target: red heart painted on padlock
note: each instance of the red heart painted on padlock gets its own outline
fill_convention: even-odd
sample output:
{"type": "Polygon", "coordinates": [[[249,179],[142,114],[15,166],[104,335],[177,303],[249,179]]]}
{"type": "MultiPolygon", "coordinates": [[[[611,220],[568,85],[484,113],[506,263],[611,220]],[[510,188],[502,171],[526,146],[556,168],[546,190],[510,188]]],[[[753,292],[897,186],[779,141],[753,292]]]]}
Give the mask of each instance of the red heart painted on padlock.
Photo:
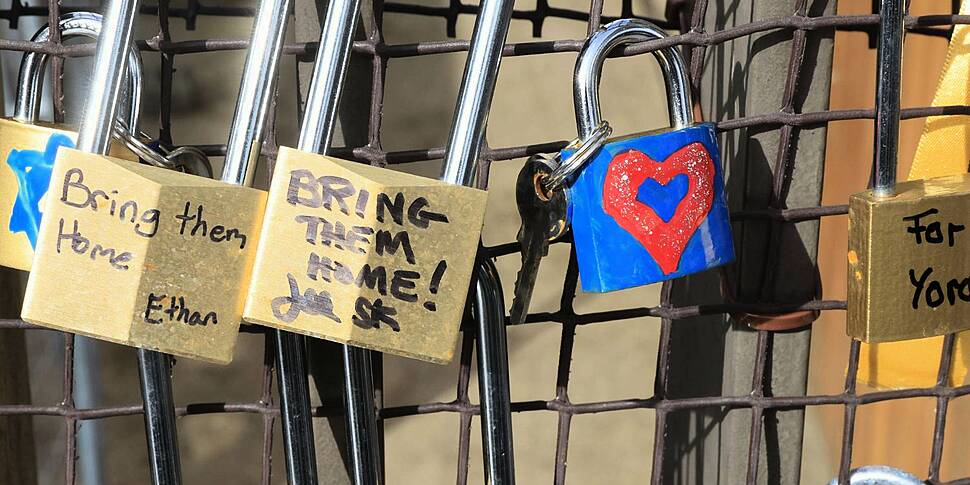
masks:
{"type": "Polygon", "coordinates": [[[658,162],[638,150],[630,150],[615,156],[608,167],[604,183],[603,198],[603,209],[626,231],[636,238],[655,260],[665,275],[675,272],[688,242],[694,233],[704,220],[712,206],[714,191],[714,167],[712,158],[702,143],[694,142],[679,149],[662,162],[658,162]],[[665,223],[652,207],[638,200],[638,190],[645,180],[652,179],[665,186],[677,175],[687,175],[689,183],[687,194],[679,201],[673,216],[665,223]]]}

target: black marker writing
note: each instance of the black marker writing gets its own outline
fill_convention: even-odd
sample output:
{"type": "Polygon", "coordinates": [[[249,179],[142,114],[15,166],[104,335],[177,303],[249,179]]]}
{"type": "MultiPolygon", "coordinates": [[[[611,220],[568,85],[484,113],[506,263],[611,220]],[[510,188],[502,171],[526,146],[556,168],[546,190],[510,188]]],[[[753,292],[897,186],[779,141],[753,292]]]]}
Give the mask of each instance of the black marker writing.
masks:
{"type": "Polygon", "coordinates": [[[393,202],[391,202],[390,197],[384,193],[377,194],[376,217],[379,222],[385,222],[385,211],[389,211],[394,222],[399,225],[403,225],[404,207],[405,201],[403,193],[397,193],[393,202]]]}
{"type": "Polygon", "coordinates": [[[366,297],[358,297],[355,303],[355,308],[356,314],[352,316],[352,320],[353,324],[361,328],[368,329],[379,329],[381,324],[387,325],[395,332],[400,332],[400,326],[393,316],[397,314],[397,310],[389,306],[385,306],[380,298],[376,299],[372,304],[366,297]]]}
{"type": "Polygon", "coordinates": [[[180,228],[179,233],[184,236],[189,223],[194,222],[189,232],[190,236],[195,236],[199,234],[203,237],[208,237],[213,242],[217,242],[230,241],[234,239],[239,240],[239,249],[244,249],[247,241],[247,236],[235,228],[227,228],[222,225],[213,225],[210,230],[209,223],[204,217],[204,208],[200,203],[196,208],[195,214],[191,214],[191,202],[186,202],[184,208],[183,213],[174,216],[180,223],[180,228]]]}
{"type": "Polygon", "coordinates": [[[140,236],[150,238],[154,236],[158,229],[158,223],[160,211],[156,209],[149,209],[139,213],[138,203],[133,200],[124,201],[119,205],[117,199],[113,197],[119,194],[118,190],[113,190],[109,193],[99,189],[93,190],[83,183],[84,179],[83,171],[78,168],[71,168],[65,172],[60,201],[69,206],[81,209],[89,208],[95,212],[99,211],[99,199],[103,199],[103,204],[107,204],[107,213],[111,216],[117,216],[121,221],[133,224],[133,231],[140,236]]]}
{"type": "Polygon", "coordinates": [[[306,225],[305,240],[312,245],[318,245],[331,246],[340,250],[346,250],[360,254],[366,254],[365,248],[357,246],[358,242],[364,246],[370,246],[370,241],[367,237],[375,233],[373,228],[362,226],[353,226],[347,227],[340,221],[332,222],[322,217],[307,215],[296,215],[295,222],[306,225]]]}
{"type": "Polygon", "coordinates": [[[446,215],[424,209],[430,205],[426,198],[422,197],[418,197],[410,204],[408,211],[408,218],[410,223],[421,228],[427,228],[432,221],[444,223],[448,223],[449,221],[446,215]]]}
{"type": "MultiPolygon", "coordinates": [[[[408,222],[413,225],[420,228],[427,228],[431,221],[449,223],[447,216],[443,214],[431,211],[426,209],[430,205],[427,199],[423,197],[418,197],[410,203],[407,210],[408,222]]],[[[393,203],[387,194],[379,193],[377,197],[376,217],[379,222],[385,222],[385,212],[389,212],[394,223],[400,225],[404,225],[404,211],[405,199],[403,194],[399,192],[395,196],[393,203]]]]}
{"type": "MultiPolygon", "coordinates": [[[[437,294],[441,280],[447,268],[447,263],[445,260],[441,260],[437,265],[432,275],[429,285],[429,292],[433,295],[437,294]]],[[[426,309],[433,312],[436,311],[436,305],[434,301],[426,301],[423,305],[426,309]]]]}
{"type": "Polygon", "coordinates": [[[350,181],[344,178],[335,176],[322,176],[317,179],[311,171],[304,169],[290,171],[290,179],[287,191],[287,202],[292,205],[299,205],[312,208],[325,208],[332,211],[335,204],[338,211],[349,215],[349,206],[347,200],[357,194],[358,199],[354,204],[355,214],[362,218],[364,217],[363,209],[366,205],[369,194],[367,190],[357,190],[350,181]]]}
{"type": "Polygon", "coordinates": [[[970,303],[970,276],[961,280],[951,279],[946,282],[946,288],[945,292],[941,283],[936,280],[927,281],[934,269],[929,266],[917,279],[915,270],[909,269],[909,279],[914,288],[914,293],[911,306],[914,310],[919,309],[921,298],[931,308],[940,307],[945,301],[952,307],[958,300],[970,303]]]}
{"type": "Polygon", "coordinates": [[[164,294],[157,296],[153,293],[149,293],[147,301],[146,309],[144,313],[144,322],[151,324],[162,324],[164,317],[152,318],[152,315],[157,311],[166,315],[169,321],[184,323],[191,326],[201,325],[206,327],[210,322],[214,325],[218,323],[217,313],[213,311],[208,312],[204,317],[200,312],[191,310],[187,307],[183,296],[168,296],[164,294]],[[156,303],[169,298],[169,304],[167,309],[161,305],[156,303]]]}
{"type": "Polygon", "coordinates": [[[313,288],[307,288],[302,295],[295,277],[291,274],[287,274],[290,295],[274,298],[271,303],[272,310],[276,318],[287,323],[292,322],[303,312],[309,315],[324,316],[337,323],[341,322],[340,318],[333,313],[333,302],[329,292],[322,290],[318,293],[313,288]],[[284,313],[283,309],[285,305],[289,305],[284,313]]]}
{"type": "Polygon", "coordinates": [[[360,288],[366,287],[372,290],[376,290],[380,295],[387,295],[387,271],[383,266],[379,266],[372,268],[370,264],[364,264],[357,276],[356,285],[360,288]]]}
{"type": "Polygon", "coordinates": [[[322,257],[315,253],[309,253],[306,275],[315,282],[319,279],[329,283],[335,279],[339,282],[345,284],[349,284],[354,281],[354,277],[350,269],[345,265],[338,261],[334,261],[325,256],[322,257]]]}
{"type": "Polygon", "coordinates": [[[386,254],[395,255],[399,248],[403,250],[406,260],[411,264],[415,264],[416,260],[413,248],[411,244],[409,234],[405,231],[400,231],[393,235],[389,231],[383,230],[378,230],[375,236],[375,253],[382,256],[386,254]]]}
{"type": "Polygon", "coordinates": [[[416,281],[422,276],[417,271],[398,269],[391,272],[390,283],[388,284],[388,270],[383,266],[372,266],[368,264],[364,264],[355,277],[350,268],[341,262],[313,253],[309,253],[306,276],[314,281],[335,282],[345,285],[353,285],[359,288],[366,287],[376,291],[382,296],[387,296],[389,290],[392,297],[405,302],[417,302],[417,294],[410,292],[417,287],[416,281]]]}
{"type": "Polygon", "coordinates": [[[130,267],[126,264],[122,264],[129,262],[132,258],[132,254],[126,251],[120,252],[113,248],[106,247],[99,243],[92,244],[90,239],[82,235],[79,229],[79,224],[77,220],[73,220],[73,229],[71,233],[65,233],[64,228],[65,222],[63,218],[59,220],[59,228],[55,248],[57,253],[61,253],[61,249],[62,241],[70,241],[70,247],[77,255],[89,254],[92,261],[101,258],[106,259],[112,268],[124,271],[130,267]]]}
{"type": "Polygon", "coordinates": [[[420,275],[417,271],[401,270],[395,270],[391,283],[390,291],[392,296],[397,299],[406,302],[413,302],[417,301],[417,295],[406,291],[407,290],[413,290],[416,286],[415,280],[420,279],[420,275]]]}
{"type": "Polygon", "coordinates": [[[934,207],[923,212],[902,218],[903,221],[912,221],[913,225],[906,228],[908,233],[914,234],[916,244],[922,244],[924,240],[931,244],[939,244],[946,240],[949,247],[953,247],[955,243],[955,233],[965,230],[965,226],[948,222],[947,225],[947,233],[945,239],[940,221],[934,221],[924,226],[919,219],[938,214],[939,210],[934,207]]]}

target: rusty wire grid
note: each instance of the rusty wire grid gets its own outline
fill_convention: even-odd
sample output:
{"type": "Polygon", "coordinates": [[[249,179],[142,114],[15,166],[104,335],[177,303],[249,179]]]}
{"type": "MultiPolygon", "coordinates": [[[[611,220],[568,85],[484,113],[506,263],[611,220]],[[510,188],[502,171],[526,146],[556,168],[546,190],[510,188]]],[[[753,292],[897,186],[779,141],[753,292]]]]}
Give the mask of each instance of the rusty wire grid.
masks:
{"type": "MultiPolygon", "coordinates": [[[[844,421],[838,477],[846,481],[852,456],[856,411],[860,405],[905,398],[923,397],[936,398],[936,415],[927,484],[970,483],[969,477],[942,483],[940,474],[948,402],[970,393],[970,385],[951,387],[947,378],[954,353],[955,335],[945,337],[936,386],[858,394],[855,390],[861,343],[851,342],[844,390],[839,394],[775,397],[771,391],[770,362],[774,333],[758,331],[754,376],[750,394],[679,399],[668,397],[668,353],[672,326],[680,319],[702,315],[735,313],[778,314],[796,311],[845,311],[846,301],[816,299],[799,303],[750,301],[702,305],[674,306],[670,301],[671,283],[664,283],[660,305],[580,314],[574,311],[578,271],[574,252],[567,267],[559,311],[529,314],[526,323],[559,323],[562,328],[555,395],[552,399],[511,403],[513,412],[552,411],[559,415],[555,461],[555,483],[564,483],[571,418],[577,415],[646,408],[656,410],[656,430],[651,483],[661,483],[666,466],[664,423],[673,412],[704,409],[750,409],[752,414],[746,483],[757,483],[763,423],[772,412],[824,405],[844,406],[844,421]],[[568,391],[574,339],[577,326],[648,316],[662,319],[654,395],[602,402],[571,402],[568,391]]],[[[668,10],[669,19],[650,19],[659,25],[686,33],[622,48],[616,56],[640,55],[669,46],[682,46],[689,55],[691,80],[695,90],[700,86],[705,48],[765,31],[792,32],[792,55],[786,79],[785,102],[776,112],[729,119],[716,124],[720,132],[750,128],[781,131],[778,173],[786,173],[793,161],[792,132],[800,128],[824,126],[833,121],[874,119],[874,108],[798,113],[794,104],[804,57],[805,38],[810,31],[878,31],[879,15],[806,16],[804,5],[792,15],[761,20],[717,31],[703,24],[708,0],[681,0],[668,10]]],[[[382,17],[385,12],[440,17],[449,36],[454,36],[459,15],[475,15],[479,7],[453,0],[444,8],[376,0],[362,20],[371,37],[354,43],[353,56],[371,59],[373,73],[367,145],[333,149],[333,155],[376,165],[439,159],[445,155],[444,146],[391,152],[382,150],[381,129],[385,71],[388,59],[468,51],[467,39],[389,45],[382,37],[382,17]]],[[[192,31],[201,16],[252,16],[254,8],[222,7],[189,0],[184,8],[174,8],[165,0],[142,8],[142,14],[158,16],[158,34],[137,44],[143,52],[158,52],[161,57],[160,139],[171,144],[174,59],[178,55],[246,49],[248,41],[236,39],[173,40],[169,27],[174,18],[192,31]]],[[[142,414],[141,404],[81,409],[74,405],[73,370],[74,336],[64,334],[63,401],[46,405],[0,405],[0,415],[60,416],[65,420],[66,483],[75,484],[78,421],[142,414]]],[[[468,398],[475,333],[467,330],[462,338],[455,400],[382,408],[380,419],[446,412],[460,414],[458,483],[467,483],[472,420],[480,408],[468,398]]],[[[177,408],[177,416],[217,413],[250,413],[263,416],[262,484],[271,483],[274,428],[280,415],[273,398],[273,345],[266,341],[261,393],[257,402],[191,404],[177,408]]],[[[55,121],[63,120],[62,58],[93,54],[93,45],[62,45],[56,29],[45,44],[0,38],[0,50],[44,52],[53,55],[55,121]]],[[[540,36],[545,19],[559,18],[588,23],[588,33],[612,19],[602,15],[604,0],[592,0],[588,12],[555,8],[546,0],[537,0],[534,10],[515,10],[513,18],[532,22],[534,36],[540,36]]],[[[779,207],[733,212],[732,220],[771,220],[783,224],[795,224],[848,213],[845,204],[790,209],[779,207]]],[[[970,15],[907,16],[905,27],[910,34],[948,36],[953,24],[970,24],[970,15]]],[[[561,39],[506,44],[504,56],[526,56],[579,51],[585,39],[561,39]]],[[[26,6],[14,0],[11,8],[0,10],[0,16],[14,29],[22,16],[47,16],[52,24],[66,10],[55,0],[44,6],[26,6]]],[[[482,157],[492,160],[509,160],[563,148],[565,141],[544,141],[528,145],[484,149],[482,157]]],[[[948,114],[970,115],[969,106],[904,108],[902,119],[948,114]]],[[[301,62],[311,62],[316,43],[291,43],[284,46],[284,54],[297,56],[301,62]]],[[[514,254],[521,249],[516,242],[485,248],[490,257],[514,254]]],[[[0,329],[46,330],[15,320],[0,320],[0,329]]],[[[312,409],[315,417],[340,415],[340,407],[323,406],[312,409]]],[[[200,145],[210,155],[224,155],[224,144],[200,145]]],[[[631,0],[622,0],[621,17],[635,17],[631,0]]],[[[272,160],[277,148],[272,142],[263,145],[263,153],[272,160]]],[[[262,333],[264,328],[244,325],[243,332],[262,333]]]]}

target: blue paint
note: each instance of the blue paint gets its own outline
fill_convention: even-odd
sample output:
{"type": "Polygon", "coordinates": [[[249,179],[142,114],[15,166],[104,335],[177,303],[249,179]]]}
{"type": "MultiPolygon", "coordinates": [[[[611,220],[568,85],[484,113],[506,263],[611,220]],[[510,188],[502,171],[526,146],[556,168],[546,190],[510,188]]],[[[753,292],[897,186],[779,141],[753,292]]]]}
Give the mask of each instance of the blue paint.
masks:
{"type": "Polygon", "coordinates": [[[60,147],[74,148],[74,143],[67,135],[56,133],[50,136],[44,151],[32,150],[12,150],[8,156],[6,161],[13,171],[18,181],[18,193],[12,209],[11,218],[8,225],[9,231],[13,233],[24,232],[28,238],[32,248],[36,246],[36,242],[42,215],[39,203],[47,192],[57,152],[60,147]]]}
{"type": "MultiPolygon", "coordinates": [[[[726,264],[734,260],[733,243],[720,159],[713,124],[699,124],[683,130],[665,132],[624,139],[607,143],[583,169],[569,188],[569,211],[583,290],[587,292],[607,292],[677,278],[726,264]],[[709,153],[714,165],[713,198],[709,212],[690,237],[684,247],[675,271],[665,274],[656,260],[638,239],[622,227],[603,209],[604,182],[610,165],[616,155],[636,149],[658,162],[664,162],[671,154],[694,142],[701,143],[709,153]]],[[[650,178],[644,180],[635,195],[639,202],[652,208],[657,216],[669,223],[677,206],[687,192],[686,176],[676,175],[665,186],[650,178]]],[[[564,159],[571,153],[565,150],[562,155],[564,159]]]]}
{"type": "Polygon", "coordinates": [[[686,195],[689,188],[689,178],[685,175],[676,175],[668,184],[663,185],[653,179],[649,179],[645,180],[638,190],[637,199],[643,203],[652,207],[658,216],[665,222],[670,222],[674,215],[676,208],[686,195]]]}

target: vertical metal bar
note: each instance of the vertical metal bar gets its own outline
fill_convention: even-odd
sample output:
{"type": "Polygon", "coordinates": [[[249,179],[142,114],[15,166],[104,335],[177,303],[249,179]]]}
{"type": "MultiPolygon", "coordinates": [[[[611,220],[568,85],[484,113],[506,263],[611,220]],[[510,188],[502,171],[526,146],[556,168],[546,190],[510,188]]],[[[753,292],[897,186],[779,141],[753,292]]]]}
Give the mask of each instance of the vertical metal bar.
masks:
{"type": "MultiPolygon", "coordinates": [[[[348,63],[360,4],[360,0],[337,0],[328,4],[326,17],[322,26],[319,46],[307,96],[298,147],[302,151],[325,154],[330,147],[341,93],[348,63]]],[[[351,346],[343,346],[345,398],[351,476],[356,485],[381,484],[382,478],[374,392],[374,383],[371,352],[351,346]]]]}
{"type": "Polygon", "coordinates": [[[881,0],[880,21],[880,30],[877,59],[876,124],[874,141],[875,145],[873,188],[877,196],[892,196],[896,179],[896,171],[900,114],[900,86],[903,48],[905,0],[881,0]]]}
{"type": "MultiPolygon", "coordinates": [[[[222,181],[239,185],[251,185],[262,143],[277,75],[287,19],[291,4],[290,0],[264,0],[260,4],[255,18],[229,138],[222,177],[222,181]]],[[[308,387],[305,366],[305,341],[299,336],[275,330],[271,332],[276,348],[276,360],[286,467],[289,483],[296,485],[316,485],[317,475],[308,387]]]]}
{"type": "Polygon", "coordinates": [[[498,485],[511,485],[515,483],[514,464],[507,343],[504,321],[504,300],[497,270],[490,259],[485,259],[477,268],[475,290],[475,314],[478,326],[478,365],[482,423],[483,445],[485,452],[486,483],[498,485]]]}
{"type": "MultiPolygon", "coordinates": [[[[97,382],[97,367],[99,352],[95,340],[87,337],[75,336],[75,383],[74,404],[77,409],[93,408],[100,404],[101,398],[97,382]]],[[[77,433],[78,448],[82,450],[77,459],[78,474],[81,478],[81,483],[104,483],[102,454],[104,442],[103,424],[97,420],[85,421],[78,426],[77,433]]]]}
{"type": "Polygon", "coordinates": [[[343,346],[343,354],[345,362],[345,396],[348,444],[352,478],[355,485],[378,485],[383,482],[383,476],[380,458],[379,440],[376,419],[373,370],[371,352],[366,350],[349,346],[343,346]]]}
{"type": "Polygon", "coordinates": [[[317,479],[314,439],[306,370],[305,340],[302,336],[277,330],[271,330],[276,346],[276,362],[282,422],[283,441],[287,475],[291,484],[298,485],[316,485],[317,479]]]}
{"type": "Polygon", "coordinates": [[[305,152],[324,153],[329,150],[332,139],[339,101],[341,95],[360,6],[360,0],[333,0],[327,6],[326,18],[322,26],[319,45],[306,101],[298,145],[298,149],[305,152]]]}
{"type": "Polygon", "coordinates": [[[513,6],[513,0],[483,0],[473,33],[458,98],[454,119],[448,141],[441,180],[454,184],[482,188],[487,184],[488,164],[480,164],[479,156],[484,139],[487,118],[492,99],[513,6]]]}
{"type": "MultiPolygon", "coordinates": [[[[443,167],[442,180],[454,184],[483,188],[487,185],[488,163],[482,164],[479,157],[484,140],[485,129],[512,11],[514,0],[483,0],[473,33],[443,167]]],[[[485,259],[475,272],[477,277],[474,290],[476,317],[478,328],[478,366],[482,413],[483,447],[485,451],[486,483],[501,485],[514,484],[514,465],[506,334],[504,323],[504,301],[497,272],[491,261],[485,259]]]]}
{"type": "Polygon", "coordinates": [[[286,22],[291,4],[290,0],[263,0],[260,4],[255,18],[244,68],[225,157],[222,181],[250,187],[263,140],[266,121],[270,108],[272,95],[277,75],[286,22]]]}
{"type": "Polygon", "coordinates": [[[103,29],[98,41],[88,95],[79,131],[77,148],[82,151],[100,154],[107,154],[114,120],[124,75],[128,53],[128,47],[131,43],[134,18],[137,11],[139,0],[109,0],[105,5],[103,29]]]}
{"type": "Polygon", "coordinates": [[[171,359],[169,355],[144,349],[138,349],[138,363],[142,397],[145,409],[146,436],[149,450],[150,469],[153,483],[157,485],[176,485],[181,483],[181,474],[176,421],[175,422],[174,402],[171,381],[171,359]]]}
{"type": "MultiPolygon", "coordinates": [[[[98,41],[90,87],[78,137],[77,149],[91,153],[107,154],[127,60],[132,38],[134,18],[138,8],[138,0],[110,0],[105,5],[103,29],[98,41]]],[[[176,485],[181,483],[181,477],[176,424],[170,376],[170,356],[149,350],[138,349],[139,370],[152,480],[155,485],[176,485]]]]}

